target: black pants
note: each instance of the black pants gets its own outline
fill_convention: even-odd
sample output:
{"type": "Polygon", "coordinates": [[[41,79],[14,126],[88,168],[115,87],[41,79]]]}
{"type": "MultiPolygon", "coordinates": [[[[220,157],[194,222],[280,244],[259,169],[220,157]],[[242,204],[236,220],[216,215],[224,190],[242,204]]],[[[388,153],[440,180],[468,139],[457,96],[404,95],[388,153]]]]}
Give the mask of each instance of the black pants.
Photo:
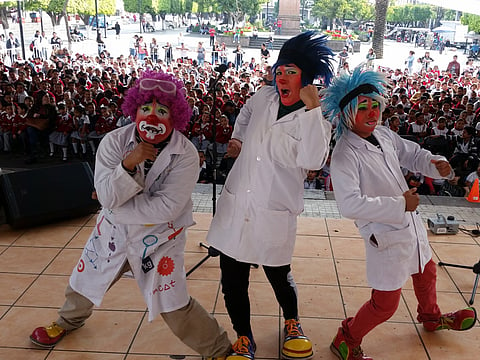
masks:
{"type": "MultiPolygon", "coordinates": [[[[251,264],[240,262],[224,254],[220,254],[220,265],[222,273],[221,281],[222,285],[222,289],[227,310],[232,322],[233,328],[236,332],[238,336],[252,336],[252,331],[250,321],[250,305],[248,292],[249,282],[249,277],[251,264]]],[[[290,265],[286,265],[277,267],[263,266],[264,271],[273,289],[278,302],[283,312],[284,319],[294,319],[298,318],[298,312],[296,286],[291,273],[290,265]]]]}

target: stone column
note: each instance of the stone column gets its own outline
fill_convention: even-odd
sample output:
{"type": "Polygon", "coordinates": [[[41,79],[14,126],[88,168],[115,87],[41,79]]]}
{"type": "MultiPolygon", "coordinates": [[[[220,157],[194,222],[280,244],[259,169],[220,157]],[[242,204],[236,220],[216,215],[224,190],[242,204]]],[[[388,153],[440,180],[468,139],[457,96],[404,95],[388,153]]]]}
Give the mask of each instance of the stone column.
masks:
{"type": "Polygon", "coordinates": [[[300,33],[300,17],[299,13],[300,9],[300,0],[279,0],[279,6],[278,21],[281,21],[282,25],[280,31],[280,35],[296,35],[300,33]]]}

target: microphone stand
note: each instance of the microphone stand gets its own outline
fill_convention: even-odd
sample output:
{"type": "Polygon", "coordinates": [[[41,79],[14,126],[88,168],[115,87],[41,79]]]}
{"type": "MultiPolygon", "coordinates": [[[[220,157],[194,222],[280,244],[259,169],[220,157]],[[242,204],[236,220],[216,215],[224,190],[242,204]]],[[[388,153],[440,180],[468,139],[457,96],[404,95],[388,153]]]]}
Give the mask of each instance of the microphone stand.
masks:
{"type": "Polygon", "coordinates": [[[217,157],[216,130],[216,118],[215,118],[217,106],[217,93],[216,89],[219,82],[223,77],[225,72],[228,68],[226,65],[222,64],[217,67],[214,70],[219,73],[216,79],[210,82],[208,91],[212,94],[213,100],[213,105],[211,110],[211,114],[213,121],[212,126],[213,148],[213,157],[212,161],[213,169],[213,178],[212,185],[213,189],[212,200],[212,209],[213,215],[215,215],[216,209],[216,190],[217,168],[217,157]]]}
{"type": "Polygon", "coordinates": [[[479,280],[480,274],[480,259],[477,263],[472,266],[470,266],[455,264],[442,262],[438,262],[439,267],[440,266],[445,266],[472,270],[474,274],[476,274],[472,291],[471,296],[469,302],[470,305],[473,305],[479,280]]]}
{"type": "MultiPolygon", "coordinates": [[[[224,74],[228,68],[226,64],[221,64],[214,69],[218,74],[217,78],[212,78],[209,84],[208,92],[212,94],[213,100],[213,105],[211,111],[211,116],[213,120],[212,129],[213,144],[212,145],[212,168],[213,172],[212,185],[212,209],[213,215],[215,215],[216,209],[216,188],[217,166],[217,155],[216,132],[216,120],[215,116],[217,107],[217,93],[216,89],[219,81],[223,78],[224,74]]],[[[216,249],[204,244],[205,243],[200,242],[200,246],[205,248],[208,250],[208,254],[199,262],[191,269],[186,273],[186,278],[207,260],[211,257],[219,256],[220,253],[216,249]]]]}

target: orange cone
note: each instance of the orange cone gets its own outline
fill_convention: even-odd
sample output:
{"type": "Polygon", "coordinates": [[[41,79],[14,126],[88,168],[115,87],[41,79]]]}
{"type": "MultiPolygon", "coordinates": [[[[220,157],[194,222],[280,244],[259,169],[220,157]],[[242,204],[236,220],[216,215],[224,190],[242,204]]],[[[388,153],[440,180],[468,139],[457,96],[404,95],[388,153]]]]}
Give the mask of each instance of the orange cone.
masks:
{"type": "Polygon", "coordinates": [[[469,202],[478,203],[480,203],[479,184],[479,179],[477,178],[474,182],[470,191],[467,198],[466,196],[466,198],[469,202]]]}

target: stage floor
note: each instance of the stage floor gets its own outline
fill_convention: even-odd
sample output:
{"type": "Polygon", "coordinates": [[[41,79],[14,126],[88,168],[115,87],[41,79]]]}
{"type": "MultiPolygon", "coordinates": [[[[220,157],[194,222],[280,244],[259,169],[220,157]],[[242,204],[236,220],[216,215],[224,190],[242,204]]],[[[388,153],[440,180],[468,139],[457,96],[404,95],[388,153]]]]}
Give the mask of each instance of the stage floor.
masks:
{"type": "MultiPolygon", "coordinates": [[[[52,350],[42,350],[31,344],[28,337],[35,327],[48,324],[57,318],[57,309],[63,304],[65,287],[72,269],[76,264],[85,242],[95,223],[95,215],[26,230],[13,230],[6,224],[0,226],[0,359],[17,360],[122,360],[200,359],[194,352],[179,342],[160,318],[148,323],[145,304],[134,280],[130,278],[122,278],[106,296],[103,305],[95,311],[84,327],[68,335],[52,350]]],[[[337,359],[329,350],[330,343],[342,319],[353,314],[369,298],[370,290],[366,284],[364,253],[364,246],[352,221],[343,219],[300,217],[297,240],[292,266],[299,293],[299,308],[303,329],[315,345],[315,359],[337,359]]],[[[399,309],[391,320],[375,329],[364,340],[363,347],[366,353],[376,359],[450,359],[475,358],[480,351],[480,324],[466,332],[443,331],[435,333],[426,333],[416,322],[416,302],[410,280],[404,288],[399,309]]],[[[250,290],[252,321],[257,348],[256,359],[278,359],[283,326],[280,310],[264,274],[261,269],[252,269],[250,290]]],[[[226,313],[220,288],[218,258],[210,258],[188,277],[189,292],[218,319],[227,330],[231,339],[236,338],[226,313]]],[[[470,298],[475,275],[471,270],[438,267],[438,302],[444,312],[466,307],[470,298]]],[[[456,235],[434,235],[429,233],[435,261],[472,265],[478,262],[480,256],[479,239],[460,232],[456,235]]],[[[205,238],[212,214],[196,212],[194,216],[197,224],[189,230],[185,257],[187,272],[206,255],[206,250],[199,245],[205,238]]]]}

